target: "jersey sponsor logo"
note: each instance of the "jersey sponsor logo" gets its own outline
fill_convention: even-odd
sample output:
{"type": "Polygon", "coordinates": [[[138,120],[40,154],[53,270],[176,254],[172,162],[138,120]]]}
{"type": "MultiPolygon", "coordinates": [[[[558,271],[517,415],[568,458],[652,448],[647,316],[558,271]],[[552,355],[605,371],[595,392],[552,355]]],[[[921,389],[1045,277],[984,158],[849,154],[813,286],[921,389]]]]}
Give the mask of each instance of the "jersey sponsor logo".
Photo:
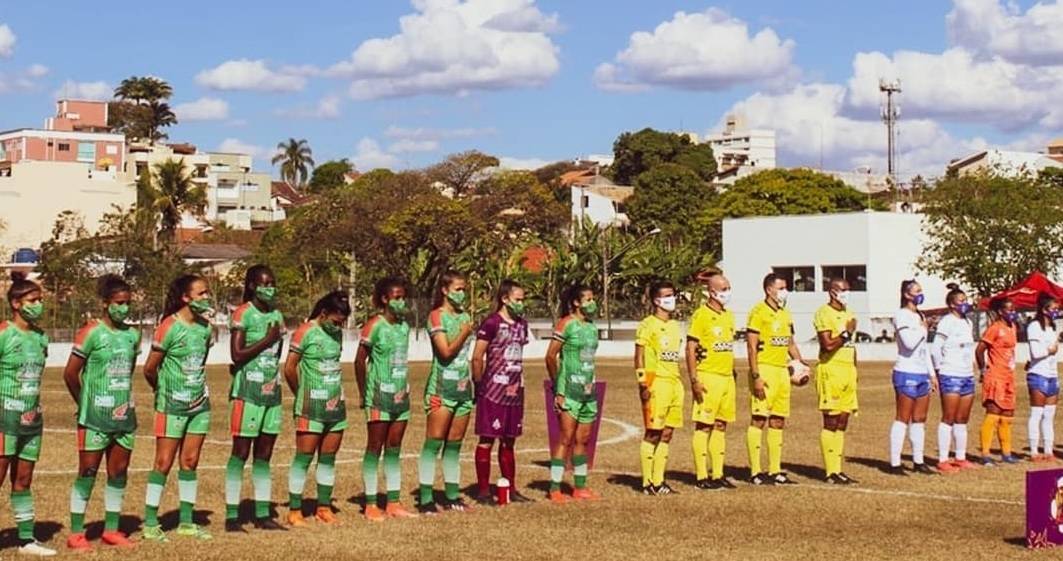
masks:
{"type": "Polygon", "coordinates": [[[720,353],[733,351],[733,343],[729,341],[718,341],[712,344],[712,348],[713,352],[720,353]]]}
{"type": "Polygon", "coordinates": [[[40,384],[37,382],[23,382],[20,386],[19,395],[24,396],[38,396],[40,393],[40,384]]]}
{"type": "Polygon", "coordinates": [[[278,382],[277,378],[275,378],[269,382],[262,385],[261,388],[261,395],[272,395],[278,387],[278,382]]]}
{"type": "Polygon", "coordinates": [[[338,410],[340,398],[336,397],[329,400],[325,403],[325,411],[334,411],[338,410]]]}
{"type": "Polygon", "coordinates": [[[111,414],[112,420],[120,421],[121,420],[127,420],[129,411],[134,407],[131,402],[121,404],[113,409],[111,414]]]}
{"type": "Polygon", "coordinates": [[[495,418],[492,423],[491,425],[494,430],[500,430],[502,426],[500,420],[501,419],[495,418]]]}
{"type": "Polygon", "coordinates": [[[131,380],[129,376],[121,376],[119,377],[114,377],[108,378],[107,387],[109,391],[128,391],[131,387],[131,380]]]}
{"type": "Polygon", "coordinates": [[[445,380],[461,380],[462,376],[460,371],[455,369],[444,369],[441,377],[445,380]]]}
{"type": "Polygon", "coordinates": [[[769,339],[769,345],[779,347],[789,346],[790,342],[790,336],[776,336],[769,339]]]}
{"type": "Polygon", "coordinates": [[[184,390],[174,390],[171,395],[171,397],[174,401],[185,402],[190,402],[192,399],[192,395],[190,391],[184,390]]]}
{"type": "Polygon", "coordinates": [[[510,383],[510,379],[508,375],[502,374],[497,374],[492,377],[492,383],[505,385],[510,383]]]}
{"type": "Polygon", "coordinates": [[[512,384],[507,386],[506,385],[505,395],[508,397],[515,397],[519,395],[519,391],[522,385],[518,384],[512,384]]]}
{"type": "Polygon", "coordinates": [[[311,389],[309,393],[310,399],[315,400],[326,400],[329,398],[329,394],[328,390],[324,389],[311,389]]]}
{"type": "Polygon", "coordinates": [[[23,411],[25,408],[25,402],[19,399],[5,398],[3,401],[3,406],[5,410],[12,411],[23,411]]]}
{"type": "Polygon", "coordinates": [[[398,390],[396,384],[392,383],[379,383],[379,390],[384,393],[394,393],[398,390]]]}
{"type": "Polygon", "coordinates": [[[408,391],[408,387],[402,391],[395,392],[393,399],[393,403],[397,404],[401,404],[405,402],[408,391]]]}
{"type": "Polygon", "coordinates": [[[265,375],[260,371],[255,370],[246,372],[245,376],[247,381],[252,382],[259,383],[263,383],[265,380],[265,375]]]}
{"type": "Polygon", "coordinates": [[[20,423],[23,425],[33,425],[37,419],[38,415],[38,410],[31,410],[25,412],[21,414],[20,419],[20,423]]]}
{"type": "Polygon", "coordinates": [[[663,351],[660,356],[660,360],[667,362],[679,362],[680,358],[680,353],[677,351],[663,351]]]}
{"type": "Polygon", "coordinates": [[[115,403],[115,399],[113,395],[97,395],[93,397],[93,406],[100,408],[110,408],[114,407],[115,403]]]}

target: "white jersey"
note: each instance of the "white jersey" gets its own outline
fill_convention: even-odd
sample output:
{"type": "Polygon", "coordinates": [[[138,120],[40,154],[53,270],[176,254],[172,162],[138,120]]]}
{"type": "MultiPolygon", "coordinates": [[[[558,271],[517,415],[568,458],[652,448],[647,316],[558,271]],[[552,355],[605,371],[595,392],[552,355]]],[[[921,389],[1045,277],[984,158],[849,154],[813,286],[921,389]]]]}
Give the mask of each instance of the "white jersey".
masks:
{"type": "Polygon", "coordinates": [[[928,331],[920,315],[906,308],[900,308],[894,317],[898,354],[894,367],[895,371],[911,374],[932,374],[933,370],[927,339],[928,331]]]}
{"type": "Polygon", "coordinates": [[[943,317],[938,323],[935,337],[931,345],[931,354],[935,368],[941,375],[963,377],[973,377],[974,352],[976,345],[973,334],[973,325],[969,319],[959,317],[951,313],[943,317]]]}
{"type": "Polygon", "coordinates": [[[1027,336],[1030,353],[1030,360],[1027,367],[1027,373],[1053,378],[1057,378],[1058,353],[1049,353],[1049,348],[1058,342],[1058,333],[1053,323],[1049,322],[1048,328],[1042,328],[1041,323],[1035,320],[1027,324],[1027,336]]]}

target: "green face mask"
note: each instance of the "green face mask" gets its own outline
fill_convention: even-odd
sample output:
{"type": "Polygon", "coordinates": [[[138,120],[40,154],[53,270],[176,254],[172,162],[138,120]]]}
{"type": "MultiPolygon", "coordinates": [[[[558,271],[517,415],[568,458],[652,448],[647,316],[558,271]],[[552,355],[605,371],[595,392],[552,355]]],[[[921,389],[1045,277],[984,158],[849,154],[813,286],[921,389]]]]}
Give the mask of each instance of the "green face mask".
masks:
{"type": "Polygon", "coordinates": [[[396,317],[401,318],[405,316],[408,310],[407,304],[404,299],[394,299],[389,301],[387,305],[389,310],[393,313],[396,317]]]}
{"type": "Polygon", "coordinates": [[[462,308],[466,300],[466,293],[463,291],[448,291],[447,298],[452,305],[456,308],[462,308]]]}
{"type": "Polygon", "coordinates": [[[582,312],[588,317],[592,317],[597,314],[598,309],[598,305],[596,301],[592,300],[587,302],[582,303],[580,307],[582,312]]]}
{"type": "Polygon", "coordinates": [[[522,317],[525,311],[526,307],[524,302],[520,301],[521,302],[512,302],[506,303],[506,307],[510,314],[511,315],[516,318],[522,317]]]}
{"type": "Polygon", "coordinates": [[[329,320],[324,321],[320,322],[322,329],[329,335],[333,337],[338,337],[342,335],[342,331],[341,327],[337,325],[333,322],[329,320]]]}
{"type": "Polygon", "coordinates": [[[117,324],[123,324],[128,317],[130,309],[128,304],[110,304],[107,309],[109,317],[117,324]]]}
{"type": "Polygon", "coordinates": [[[191,311],[195,314],[201,316],[209,313],[212,309],[208,299],[199,299],[197,300],[193,300],[188,304],[191,311]]]}
{"type": "Polygon", "coordinates": [[[44,312],[44,305],[42,301],[30,304],[24,304],[20,309],[19,313],[24,319],[31,322],[41,318],[44,312]]]}
{"type": "Polygon", "coordinates": [[[276,287],[258,286],[255,289],[255,295],[263,302],[272,304],[276,295],[276,287]]]}

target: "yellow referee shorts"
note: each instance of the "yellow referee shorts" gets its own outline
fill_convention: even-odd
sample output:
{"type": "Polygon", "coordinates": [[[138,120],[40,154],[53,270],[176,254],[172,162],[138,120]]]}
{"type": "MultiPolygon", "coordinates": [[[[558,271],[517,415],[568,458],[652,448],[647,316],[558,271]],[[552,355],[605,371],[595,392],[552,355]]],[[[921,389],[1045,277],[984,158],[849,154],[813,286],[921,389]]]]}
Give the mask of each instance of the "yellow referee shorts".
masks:
{"type": "Polygon", "coordinates": [[[787,418],[790,414],[791,382],[788,367],[763,364],[759,365],[759,373],[765,384],[765,399],[759,399],[751,392],[751,415],[757,417],[767,417],[771,416],[787,418]]]}
{"type": "Polygon", "coordinates": [[[816,368],[816,383],[819,400],[819,409],[831,415],[856,412],[858,408],[857,391],[857,372],[855,366],[850,364],[835,365],[819,364],[816,368]]]}
{"type": "Polygon", "coordinates": [[[692,413],[692,420],[696,423],[710,425],[718,421],[733,423],[736,418],[736,385],[733,375],[723,374],[699,373],[698,378],[705,390],[703,394],[701,403],[694,402],[692,413]]]}
{"type": "Polygon", "coordinates": [[[679,378],[654,376],[649,384],[650,398],[643,407],[643,412],[645,427],[650,430],[661,430],[665,428],[680,428],[683,424],[683,412],[684,392],[682,384],[679,378]]]}

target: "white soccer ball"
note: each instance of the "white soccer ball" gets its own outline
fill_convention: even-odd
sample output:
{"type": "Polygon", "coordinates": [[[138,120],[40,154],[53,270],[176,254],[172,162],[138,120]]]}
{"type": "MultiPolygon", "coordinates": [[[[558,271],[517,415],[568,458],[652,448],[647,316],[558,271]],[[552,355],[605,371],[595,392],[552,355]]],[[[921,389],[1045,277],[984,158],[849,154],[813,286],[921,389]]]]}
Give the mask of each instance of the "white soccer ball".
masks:
{"type": "Polygon", "coordinates": [[[810,368],[799,360],[793,360],[788,363],[788,368],[792,385],[800,387],[806,385],[810,380],[810,368]]]}

